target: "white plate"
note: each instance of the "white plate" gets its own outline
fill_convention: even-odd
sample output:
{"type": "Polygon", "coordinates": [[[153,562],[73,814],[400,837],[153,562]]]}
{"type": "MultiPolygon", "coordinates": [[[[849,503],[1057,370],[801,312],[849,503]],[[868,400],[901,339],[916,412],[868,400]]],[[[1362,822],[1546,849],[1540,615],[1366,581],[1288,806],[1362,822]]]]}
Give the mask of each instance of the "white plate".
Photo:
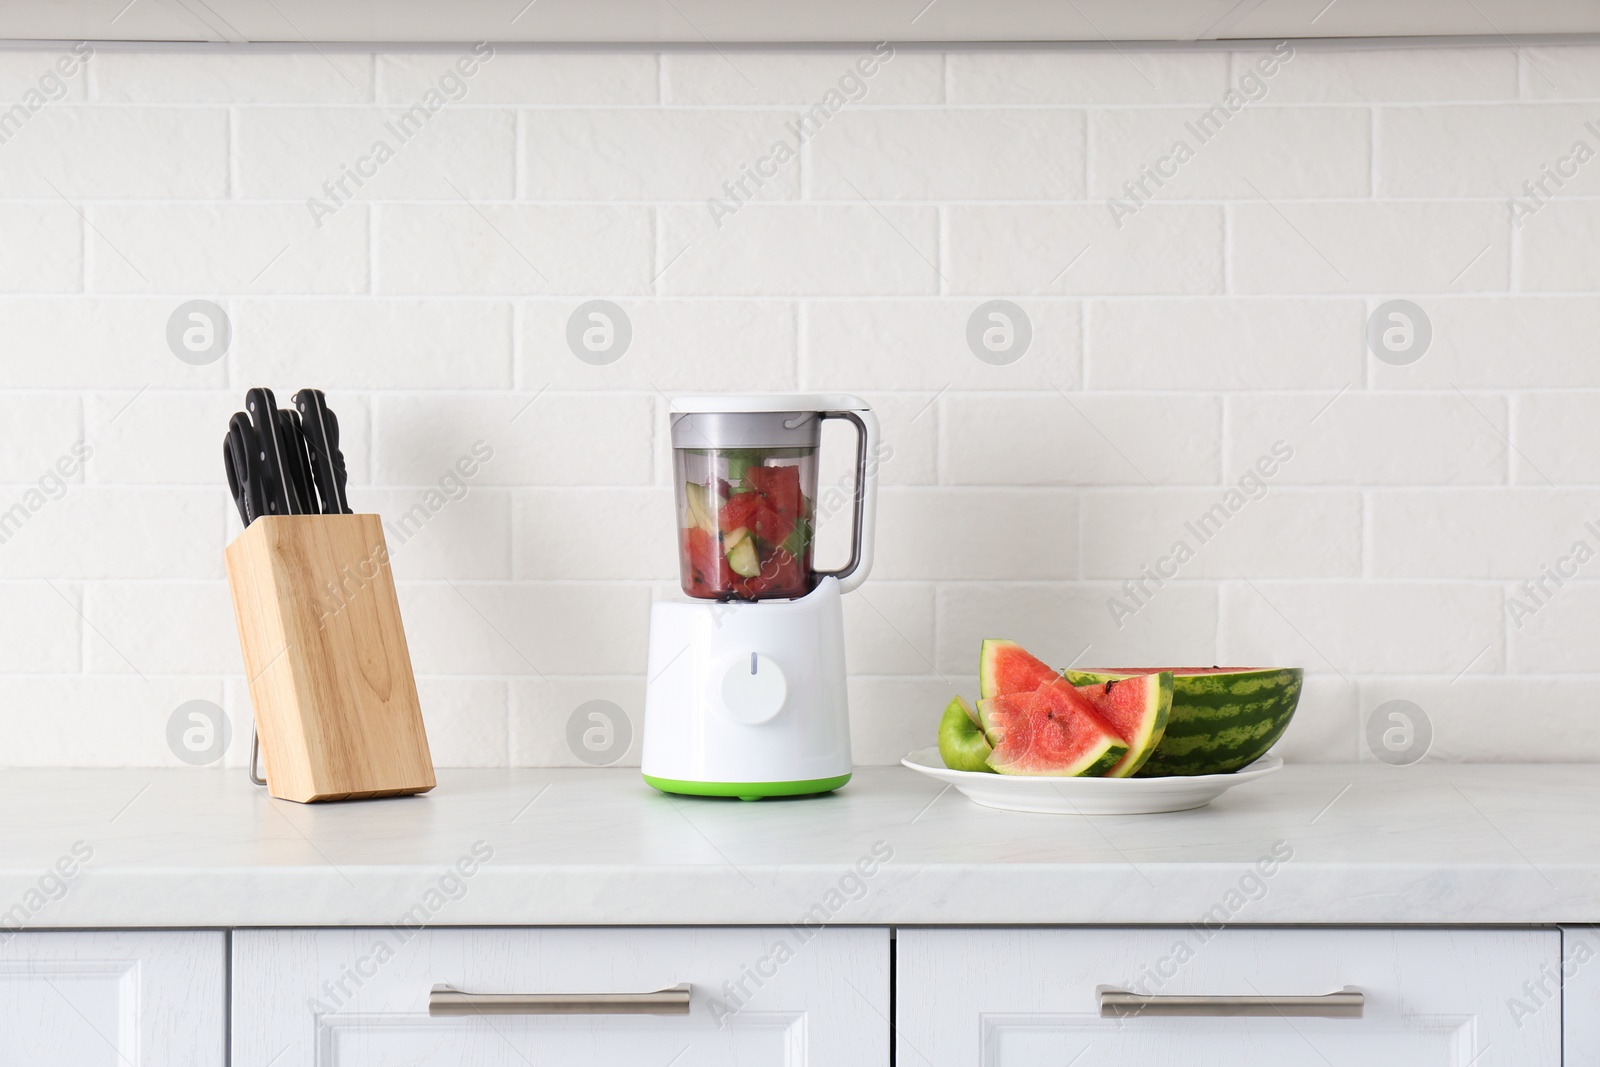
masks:
{"type": "Polygon", "coordinates": [[[1230,788],[1256,780],[1283,768],[1282,757],[1269,753],[1235,773],[1187,777],[1109,778],[1034,777],[951,770],[945,766],[936,747],[914,750],[901,761],[904,766],[953,785],[975,803],[999,809],[1050,814],[1109,815],[1149,814],[1187,810],[1205,805],[1230,788]]]}

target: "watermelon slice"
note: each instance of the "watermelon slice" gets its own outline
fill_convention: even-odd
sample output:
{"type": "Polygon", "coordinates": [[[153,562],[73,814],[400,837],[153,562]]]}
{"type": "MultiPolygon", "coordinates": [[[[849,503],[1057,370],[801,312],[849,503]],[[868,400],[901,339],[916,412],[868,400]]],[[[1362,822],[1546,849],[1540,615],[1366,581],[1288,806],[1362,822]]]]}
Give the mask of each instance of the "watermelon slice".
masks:
{"type": "Polygon", "coordinates": [[[977,710],[992,751],[987,758],[988,765],[1000,774],[1072,777],[1102,775],[1122,759],[1128,748],[1083,702],[1068,698],[1059,686],[1044,683],[1035,692],[991,697],[979,701],[977,710]]]}
{"type": "Polygon", "coordinates": [[[1168,671],[1076,686],[1063,679],[1044,683],[1060,689],[1072,699],[1084,701],[1101,720],[1127,744],[1128,751],[1121,761],[1106,773],[1106,777],[1129,777],[1140,769],[1156,749],[1166,730],[1173,698],[1173,677],[1168,671]]]}
{"type": "Polygon", "coordinates": [[[941,757],[948,768],[955,770],[991,772],[986,761],[992,749],[977,721],[976,713],[962,697],[956,695],[946,707],[938,731],[938,746],[941,757]]]}
{"type": "Polygon", "coordinates": [[[1294,713],[1302,690],[1303,672],[1300,668],[1210,668],[1129,668],[1106,670],[1067,670],[1066,679],[1077,686],[1162,674],[1173,674],[1171,710],[1164,734],[1137,773],[1139,777],[1197,775],[1231,773],[1257,760],[1283,735],[1294,713]]]}
{"type": "Polygon", "coordinates": [[[980,652],[979,672],[980,698],[989,699],[997,696],[1032,693],[1043,683],[1061,677],[1060,673],[1026,651],[1014,641],[988,638],[983,640],[980,652]]]}

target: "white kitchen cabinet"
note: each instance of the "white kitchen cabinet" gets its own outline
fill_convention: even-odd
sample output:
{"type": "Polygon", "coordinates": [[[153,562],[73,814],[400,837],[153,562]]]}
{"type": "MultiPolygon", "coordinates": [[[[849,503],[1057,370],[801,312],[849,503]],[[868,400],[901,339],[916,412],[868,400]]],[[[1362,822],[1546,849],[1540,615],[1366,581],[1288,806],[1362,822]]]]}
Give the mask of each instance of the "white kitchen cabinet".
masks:
{"type": "Polygon", "coordinates": [[[383,928],[236,931],[233,937],[233,1067],[524,1067],[528,1064],[582,1064],[586,1067],[761,1067],[765,1065],[881,1067],[889,1062],[890,1003],[889,933],[886,929],[704,928],[441,928],[422,930],[383,928]],[[668,989],[689,984],[688,1014],[486,1014],[461,1017],[429,1017],[430,988],[440,983],[471,994],[637,994],[668,989]]]}
{"type": "Polygon", "coordinates": [[[1537,977],[1529,987],[1516,993],[1521,1006],[1516,1009],[1520,1017],[1528,1010],[1537,1010],[1538,1002],[1548,1001],[1552,987],[1559,983],[1565,1024],[1563,1036],[1565,1063],[1569,1065],[1600,1064],[1600,929],[1593,926],[1570,926],[1562,928],[1562,951],[1559,973],[1553,963],[1545,974],[1537,977]]]}
{"type": "Polygon", "coordinates": [[[1561,1064],[1561,1004],[1554,996],[1527,1013],[1513,1012],[1510,1003],[1560,963],[1560,932],[1552,929],[1182,929],[901,929],[897,949],[897,1062],[940,1067],[981,1063],[994,1067],[1166,1067],[1236,1067],[1240,1063],[1298,1067],[1356,1064],[1366,1067],[1463,1067],[1495,1063],[1531,1067],[1561,1064]],[[1098,986],[1157,996],[1318,996],[1354,986],[1366,1000],[1360,1018],[1299,1018],[1303,1006],[1283,1006],[1270,1017],[1163,1017],[1101,1018],[1098,986]]]}
{"type": "Polygon", "coordinates": [[[148,1064],[164,1067],[221,1067],[225,1062],[225,934],[216,931],[80,932],[28,931],[16,933],[6,930],[0,939],[0,1067],[125,1067],[148,1064]]]}

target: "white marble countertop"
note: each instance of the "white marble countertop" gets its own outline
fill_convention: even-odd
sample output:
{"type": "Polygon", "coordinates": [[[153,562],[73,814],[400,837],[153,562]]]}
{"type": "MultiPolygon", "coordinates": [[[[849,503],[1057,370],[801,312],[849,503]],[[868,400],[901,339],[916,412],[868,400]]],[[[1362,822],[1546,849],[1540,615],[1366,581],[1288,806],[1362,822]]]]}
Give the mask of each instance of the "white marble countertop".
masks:
{"type": "Polygon", "coordinates": [[[652,924],[779,924],[811,919],[846,924],[928,924],[1435,923],[1600,922],[1600,768],[1591,765],[1298,766],[1230,792],[1203,810],[1165,815],[1091,818],[1007,813],[975,806],[959,794],[902,768],[861,768],[848,788],[828,798],[751,803],[666,798],[643,785],[636,770],[443,771],[436,791],[421,797],[306,806],[271,800],[239,771],[0,770],[0,923],[29,928],[387,924],[404,920],[432,925],[652,924]]]}

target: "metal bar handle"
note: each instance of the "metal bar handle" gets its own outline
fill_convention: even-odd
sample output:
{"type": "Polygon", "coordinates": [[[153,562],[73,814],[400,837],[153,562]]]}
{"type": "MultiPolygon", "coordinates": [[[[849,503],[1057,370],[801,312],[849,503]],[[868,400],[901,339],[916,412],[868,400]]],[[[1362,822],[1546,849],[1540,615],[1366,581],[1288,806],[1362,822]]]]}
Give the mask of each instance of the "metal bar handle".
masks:
{"type": "Polygon", "coordinates": [[[643,993],[607,993],[585,994],[545,993],[467,993],[446,984],[435,984],[429,993],[428,1012],[430,1016],[523,1015],[686,1015],[690,1013],[691,984],[683,983],[667,989],[643,993]]]}
{"type": "Polygon", "coordinates": [[[260,748],[258,732],[253,724],[252,727],[251,755],[249,766],[249,776],[252,783],[257,786],[264,787],[268,785],[268,780],[259,773],[258,768],[260,757],[260,748]]]}
{"type": "Polygon", "coordinates": [[[1098,988],[1101,1018],[1162,1017],[1269,1017],[1362,1018],[1365,1000],[1363,992],[1351,985],[1339,991],[1320,995],[1298,996],[1226,995],[1143,995],[1108,987],[1098,988]]]}

